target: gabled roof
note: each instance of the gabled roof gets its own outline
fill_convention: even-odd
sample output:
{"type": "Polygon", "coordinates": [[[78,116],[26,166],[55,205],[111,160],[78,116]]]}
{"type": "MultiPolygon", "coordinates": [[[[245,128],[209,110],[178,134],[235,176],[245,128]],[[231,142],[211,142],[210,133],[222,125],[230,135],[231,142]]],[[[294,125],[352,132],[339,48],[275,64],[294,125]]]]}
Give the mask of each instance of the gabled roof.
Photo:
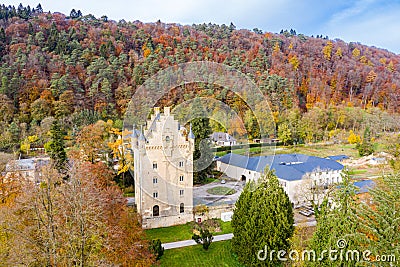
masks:
{"type": "Polygon", "coordinates": [[[266,166],[270,166],[270,168],[275,170],[275,174],[281,179],[289,181],[301,180],[305,174],[318,171],[343,170],[343,165],[333,160],[300,154],[280,154],[272,156],[267,156],[251,157],[230,153],[216,160],[227,164],[243,168],[251,171],[255,171],[261,173],[263,172],[266,166]]]}
{"type": "Polygon", "coordinates": [[[35,164],[34,159],[30,158],[31,159],[23,159],[10,161],[6,166],[6,171],[23,171],[34,170],[35,168],[35,164]]]}
{"type": "Polygon", "coordinates": [[[354,182],[354,186],[358,188],[356,191],[357,194],[366,193],[370,190],[368,189],[375,187],[376,184],[375,183],[373,180],[364,180],[360,181],[354,182]]]}
{"type": "Polygon", "coordinates": [[[41,167],[47,164],[50,160],[50,158],[27,158],[29,159],[25,159],[13,160],[6,164],[6,172],[17,171],[28,171],[35,170],[36,167],[40,168],[41,167]]]}
{"type": "Polygon", "coordinates": [[[227,133],[223,132],[215,132],[210,135],[210,137],[211,139],[216,142],[219,141],[227,142],[230,141],[236,141],[236,139],[227,133]]]}
{"type": "Polygon", "coordinates": [[[340,160],[348,159],[350,158],[346,155],[334,155],[330,156],[327,156],[326,158],[337,161],[340,160]]]}

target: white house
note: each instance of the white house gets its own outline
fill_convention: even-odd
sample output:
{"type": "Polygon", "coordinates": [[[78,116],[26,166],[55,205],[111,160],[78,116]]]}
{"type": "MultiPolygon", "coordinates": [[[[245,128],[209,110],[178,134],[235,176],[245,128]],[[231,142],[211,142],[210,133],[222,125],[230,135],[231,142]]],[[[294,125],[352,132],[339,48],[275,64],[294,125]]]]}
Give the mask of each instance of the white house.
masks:
{"type": "Polygon", "coordinates": [[[15,160],[10,161],[6,166],[6,178],[12,178],[19,177],[31,181],[38,184],[41,180],[41,168],[46,165],[50,162],[50,157],[44,158],[34,158],[15,160]]]}
{"type": "Polygon", "coordinates": [[[271,156],[250,157],[231,153],[217,159],[217,169],[232,178],[243,181],[256,180],[262,175],[266,167],[273,169],[285,191],[294,205],[301,205],[305,200],[302,194],[305,192],[299,192],[302,187],[312,188],[317,186],[321,188],[326,188],[330,185],[341,182],[342,178],[341,173],[344,166],[334,160],[300,154],[283,154],[271,156]]]}
{"type": "Polygon", "coordinates": [[[227,133],[221,132],[214,132],[214,133],[210,135],[210,137],[215,144],[219,146],[231,146],[236,145],[236,139],[227,133]]]}

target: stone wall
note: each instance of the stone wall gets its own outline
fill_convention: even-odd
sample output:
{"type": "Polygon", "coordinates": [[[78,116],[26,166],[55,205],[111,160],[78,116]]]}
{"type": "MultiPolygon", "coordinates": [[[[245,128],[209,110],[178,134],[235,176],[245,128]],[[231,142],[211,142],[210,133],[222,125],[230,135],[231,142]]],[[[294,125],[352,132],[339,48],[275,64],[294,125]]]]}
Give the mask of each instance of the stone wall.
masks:
{"type": "Polygon", "coordinates": [[[200,218],[202,221],[214,218],[216,218],[220,219],[221,217],[221,213],[233,211],[235,206],[234,204],[224,204],[226,205],[213,206],[209,206],[208,209],[208,213],[202,215],[196,214],[195,219],[197,221],[199,221],[200,218]]]}
{"type": "MultiPolygon", "coordinates": [[[[151,217],[143,218],[142,228],[147,229],[155,228],[166,227],[183,224],[185,224],[188,222],[193,221],[193,214],[187,213],[181,215],[169,216],[165,216],[151,217]]],[[[198,221],[199,217],[203,221],[209,219],[216,218],[221,219],[221,213],[228,212],[232,212],[234,208],[234,204],[225,204],[227,205],[212,206],[208,207],[209,209],[208,213],[201,215],[196,215],[194,220],[198,221]]]]}
{"type": "Polygon", "coordinates": [[[143,218],[142,227],[142,228],[147,229],[165,227],[167,227],[175,225],[185,224],[188,222],[193,221],[193,214],[191,214],[187,213],[187,214],[176,215],[172,216],[161,216],[155,217],[143,218]]]}

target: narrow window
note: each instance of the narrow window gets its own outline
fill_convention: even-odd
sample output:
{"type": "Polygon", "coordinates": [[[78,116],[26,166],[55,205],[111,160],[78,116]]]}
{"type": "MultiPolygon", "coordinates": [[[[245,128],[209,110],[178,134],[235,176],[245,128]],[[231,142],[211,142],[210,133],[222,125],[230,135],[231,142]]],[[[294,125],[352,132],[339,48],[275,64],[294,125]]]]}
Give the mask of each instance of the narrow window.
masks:
{"type": "Polygon", "coordinates": [[[184,190],[180,190],[179,194],[180,192],[180,196],[183,196],[184,192],[184,190]]]}
{"type": "Polygon", "coordinates": [[[182,182],[184,178],[184,176],[182,174],[179,178],[179,181],[182,182]]]}
{"type": "Polygon", "coordinates": [[[153,196],[154,198],[158,198],[158,192],[153,192],[153,196]]]}
{"type": "Polygon", "coordinates": [[[183,167],[184,166],[184,162],[182,161],[179,162],[179,167],[183,167]]]}
{"type": "Polygon", "coordinates": [[[180,203],[180,213],[184,213],[184,203],[180,203]]]}
{"type": "Polygon", "coordinates": [[[157,163],[155,162],[153,162],[153,169],[157,169],[157,163]]]}
{"type": "Polygon", "coordinates": [[[157,205],[153,206],[153,216],[159,216],[159,207],[160,206],[157,205]]]}
{"type": "Polygon", "coordinates": [[[155,176],[153,179],[153,184],[157,184],[158,182],[158,180],[155,176]]]}

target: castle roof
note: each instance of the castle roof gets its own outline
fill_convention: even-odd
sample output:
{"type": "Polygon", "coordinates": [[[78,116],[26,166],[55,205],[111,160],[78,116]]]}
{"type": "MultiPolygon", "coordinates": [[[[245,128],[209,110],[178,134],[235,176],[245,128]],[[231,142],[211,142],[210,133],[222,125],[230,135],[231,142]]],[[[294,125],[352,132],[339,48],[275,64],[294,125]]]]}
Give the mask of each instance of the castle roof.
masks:
{"type": "Polygon", "coordinates": [[[190,127],[190,131],[188,135],[188,138],[191,139],[195,139],[195,135],[193,134],[191,124],[190,127]]]}
{"type": "Polygon", "coordinates": [[[216,160],[230,165],[257,172],[262,173],[267,165],[271,168],[275,170],[275,174],[281,179],[289,181],[301,180],[305,174],[320,171],[343,170],[343,165],[333,160],[300,154],[281,154],[270,156],[265,156],[251,157],[230,153],[216,160]]]}
{"type": "Polygon", "coordinates": [[[212,140],[216,142],[219,141],[227,142],[228,141],[236,141],[236,139],[227,133],[223,132],[215,132],[210,135],[210,138],[212,138],[212,140]]]}
{"type": "Polygon", "coordinates": [[[354,186],[357,187],[356,193],[358,194],[365,193],[369,192],[369,189],[374,188],[376,184],[375,183],[373,180],[364,180],[360,181],[354,182],[354,186]]]}

